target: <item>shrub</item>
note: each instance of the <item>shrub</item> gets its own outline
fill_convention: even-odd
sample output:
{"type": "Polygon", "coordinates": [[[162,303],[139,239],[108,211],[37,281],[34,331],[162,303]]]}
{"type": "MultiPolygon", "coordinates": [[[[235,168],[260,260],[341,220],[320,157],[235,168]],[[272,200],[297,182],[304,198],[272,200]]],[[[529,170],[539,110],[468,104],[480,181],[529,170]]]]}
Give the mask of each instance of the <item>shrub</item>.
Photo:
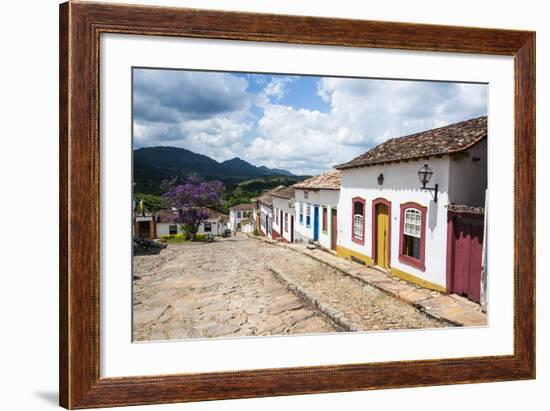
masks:
{"type": "Polygon", "coordinates": [[[259,236],[259,231],[258,229],[254,229],[253,234],[255,236],[259,236]]]}
{"type": "MultiPolygon", "coordinates": [[[[190,241],[189,235],[187,234],[171,234],[169,235],[165,235],[160,237],[161,241],[163,242],[172,243],[190,241]]],[[[195,234],[194,239],[190,240],[192,241],[203,242],[207,241],[208,237],[208,234],[195,234]]]]}
{"type": "Polygon", "coordinates": [[[186,241],[184,234],[172,234],[168,235],[165,235],[160,237],[161,241],[166,242],[179,242],[186,241]]]}

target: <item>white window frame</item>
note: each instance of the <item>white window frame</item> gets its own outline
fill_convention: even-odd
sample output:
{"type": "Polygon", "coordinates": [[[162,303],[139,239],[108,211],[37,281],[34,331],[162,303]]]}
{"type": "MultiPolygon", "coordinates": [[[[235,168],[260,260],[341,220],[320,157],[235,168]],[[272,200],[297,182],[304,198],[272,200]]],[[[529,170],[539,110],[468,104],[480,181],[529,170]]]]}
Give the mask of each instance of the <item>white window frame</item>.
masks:
{"type": "Polygon", "coordinates": [[[355,214],[353,218],[353,237],[359,240],[363,240],[364,238],[364,216],[360,214],[355,214]]]}
{"type": "Polygon", "coordinates": [[[355,198],[352,204],[353,209],[352,212],[355,213],[355,207],[356,203],[361,204],[362,208],[362,214],[353,214],[352,237],[354,239],[363,242],[365,233],[365,220],[366,206],[365,202],[361,201],[357,201],[355,198]]]}
{"type": "Polygon", "coordinates": [[[406,208],[404,214],[404,220],[405,218],[403,229],[403,234],[421,239],[422,229],[422,214],[419,210],[412,208],[406,208]]]}

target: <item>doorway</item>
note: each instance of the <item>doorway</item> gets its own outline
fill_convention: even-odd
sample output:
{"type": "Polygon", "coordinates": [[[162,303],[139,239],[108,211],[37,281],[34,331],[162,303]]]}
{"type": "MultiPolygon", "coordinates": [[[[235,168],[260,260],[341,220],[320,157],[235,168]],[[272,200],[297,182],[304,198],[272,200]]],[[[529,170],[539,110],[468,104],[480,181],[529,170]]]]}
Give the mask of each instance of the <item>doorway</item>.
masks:
{"type": "Polygon", "coordinates": [[[374,244],[374,259],[375,265],[385,269],[389,268],[390,248],[390,220],[389,213],[390,215],[389,207],[387,204],[380,202],[374,206],[375,208],[375,217],[374,219],[375,229],[373,230],[375,243],[374,244]]]}
{"type": "Polygon", "coordinates": [[[151,235],[151,226],[152,222],[150,221],[139,221],[138,236],[140,238],[152,238],[151,235]]]}
{"type": "Polygon", "coordinates": [[[314,206],[314,217],[313,222],[314,226],[313,227],[314,241],[318,241],[319,239],[319,206],[314,206]]]}
{"type": "Polygon", "coordinates": [[[449,224],[448,267],[450,271],[449,292],[458,294],[478,303],[480,302],[483,249],[483,245],[484,225],[483,216],[470,216],[462,214],[454,213],[449,215],[448,224],[449,224]]]}
{"type": "Polygon", "coordinates": [[[336,250],[337,248],[337,235],[338,231],[337,224],[337,209],[333,208],[331,210],[331,250],[336,250]]]}
{"type": "Polygon", "coordinates": [[[293,243],[294,241],[294,217],[292,214],[290,217],[290,242],[293,243]]]}

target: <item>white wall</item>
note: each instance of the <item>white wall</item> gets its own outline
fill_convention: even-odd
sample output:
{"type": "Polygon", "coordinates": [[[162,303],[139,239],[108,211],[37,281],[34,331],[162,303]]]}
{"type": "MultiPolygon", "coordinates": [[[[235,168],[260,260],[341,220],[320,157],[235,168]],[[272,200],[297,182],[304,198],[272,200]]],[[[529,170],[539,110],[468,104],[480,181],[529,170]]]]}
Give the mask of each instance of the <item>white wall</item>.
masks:
{"type": "Polygon", "coordinates": [[[338,244],[344,247],[372,258],[372,201],[381,197],[391,202],[391,255],[390,266],[438,285],[445,286],[446,278],[447,211],[444,206],[448,203],[448,186],[449,158],[446,156],[439,159],[435,158],[425,161],[415,161],[385,165],[342,170],[340,200],[338,204],[338,244]],[[426,226],[425,259],[425,271],[409,265],[399,262],[400,205],[407,202],[415,202],[428,208],[426,226]],[[355,196],[365,199],[365,239],[364,246],[351,241],[352,200],[355,196]],[[438,202],[434,202],[429,191],[419,190],[420,184],[417,172],[426,161],[434,173],[428,187],[433,187],[436,183],[439,185],[438,202]],[[383,186],[378,185],[377,178],[382,172],[384,179],[383,186]]]}
{"type": "Polygon", "coordinates": [[[183,231],[180,224],[170,223],[157,223],[156,227],[157,237],[159,238],[163,236],[171,234],[169,229],[170,225],[176,225],[177,229],[177,234],[181,234],[184,232],[183,231]]]}
{"type": "Polygon", "coordinates": [[[248,223],[246,224],[242,224],[241,227],[241,232],[246,233],[252,233],[254,229],[254,224],[252,223],[248,223]]]}
{"type": "Polygon", "coordinates": [[[240,211],[230,210],[228,228],[235,230],[237,229],[239,223],[243,220],[250,218],[254,217],[253,216],[252,210],[240,211]],[[240,217],[238,217],[238,213],[240,213],[240,217]]]}
{"type": "Polygon", "coordinates": [[[339,201],[339,190],[309,190],[295,189],[295,196],[296,222],[295,224],[296,239],[304,241],[313,240],[314,236],[314,206],[319,206],[319,216],[318,220],[319,228],[319,243],[324,247],[330,249],[330,238],[331,233],[330,220],[330,213],[332,208],[336,208],[339,201]],[[328,222],[329,226],[326,234],[322,229],[322,206],[328,206],[328,222]],[[311,225],[307,228],[306,221],[306,215],[307,205],[311,205],[311,225]],[[300,224],[299,215],[300,204],[303,204],[303,212],[304,216],[302,225],[300,224]],[[307,199],[304,197],[307,190],[307,199]]]}
{"type": "Polygon", "coordinates": [[[271,226],[273,221],[273,217],[272,208],[267,206],[263,204],[260,204],[260,231],[265,235],[269,237],[271,237],[271,226]],[[267,227],[266,224],[266,216],[269,217],[269,221],[267,227]]]}
{"type": "MultiPolygon", "coordinates": [[[[217,220],[213,219],[206,220],[212,224],[210,234],[218,236],[222,234],[226,227],[226,224],[217,220]]],[[[201,223],[197,232],[197,234],[207,234],[209,233],[205,231],[204,227],[204,223],[201,223]]]]}
{"type": "MultiPolygon", "coordinates": [[[[212,229],[210,233],[217,236],[222,234],[226,227],[226,224],[215,219],[206,220],[212,224],[212,229]]],[[[169,227],[175,223],[157,223],[157,237],[159,237],[170,234],[169,227]]],[[[204,229],[204,223],[200,223],[197,234],[208,234],[204,229]]],[[[177,233],[181,234],[184,232],[181,227],[181,224],[176,224],[177,228],[177,233]]]]}
{"type": "MultiPolygon", "coordinates": [[[[283,237],[287,242],[292,242],[291,223],[291,216],[295,219],[295,211],[294,207],[289,207],[289,201],[294,201],[292,200],[279,198],[277,197],[273,197],[273,229],[283,237]],[[288,220],[287,229],[285,231],[284,220],[286,215],[287,215],[288,220]],[[280,215],[281,210],[283,213],[282,220],[280,215]],[[277,216],[277,221],[275,217],[275,216],[277,216]]],[[[294,206],[294,203],[291,204],[294,206]]]]}
{"type": "Polygon", "coordinates": [[[453,203],[458,204],[479,207],[485,207],[485,191],[487,187],[487,174],[488,170],[487,155],[487,141],[486,139],[468,150],[469,156],[461,159],[451,159],[450,164],[449,197],[449,201],[453,203]],[[476,157],[480,161],[473,161],[476,157]]]}

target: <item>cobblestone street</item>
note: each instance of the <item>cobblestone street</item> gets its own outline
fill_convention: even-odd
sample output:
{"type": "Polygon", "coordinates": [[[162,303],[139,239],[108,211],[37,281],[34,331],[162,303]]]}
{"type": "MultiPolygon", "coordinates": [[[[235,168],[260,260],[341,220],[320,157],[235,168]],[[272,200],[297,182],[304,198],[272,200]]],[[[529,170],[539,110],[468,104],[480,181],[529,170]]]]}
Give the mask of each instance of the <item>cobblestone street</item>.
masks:
{"type": "Polygon", "coordinates": [[[412,306],[377,289],[345,276],[308,256],[240,234],[227,239],[218,239],[213,243],[193,243],[171,244],[158,255],[134,257],[134,340],[141,341],[173,339],[314,333],[324,333],[354,329],[364,330],[445,327],[450,325],[432,318],[412,306]]]}

